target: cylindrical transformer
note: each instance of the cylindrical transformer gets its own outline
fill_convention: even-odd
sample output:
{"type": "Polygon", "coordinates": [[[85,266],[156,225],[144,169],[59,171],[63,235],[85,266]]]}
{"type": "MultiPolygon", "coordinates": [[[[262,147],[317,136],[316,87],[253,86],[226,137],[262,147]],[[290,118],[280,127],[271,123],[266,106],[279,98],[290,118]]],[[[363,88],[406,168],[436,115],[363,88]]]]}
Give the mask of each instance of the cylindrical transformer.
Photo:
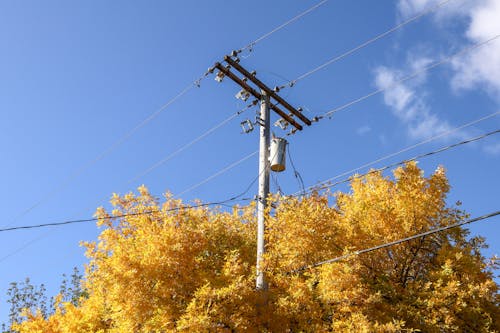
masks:
{"type": "Polygon", "coordinates": [[[270,167],[272,171],[277,172],[281,172],[285,170],[286,166],[286,147],[288,143],[284,138],[275,137],[271,139],[270,152],[270,167]]]}

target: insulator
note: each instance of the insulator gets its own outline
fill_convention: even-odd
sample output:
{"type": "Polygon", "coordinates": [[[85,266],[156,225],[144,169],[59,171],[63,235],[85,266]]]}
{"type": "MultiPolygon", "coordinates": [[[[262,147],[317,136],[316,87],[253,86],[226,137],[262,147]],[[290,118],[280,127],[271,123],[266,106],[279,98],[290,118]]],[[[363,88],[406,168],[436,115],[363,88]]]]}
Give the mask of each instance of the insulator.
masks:
{"type": "Polygon", "coordinates": [[[225,76],[223,72],[218,72],[215,77],[215,79],[214,77],[215,81],[220,82],[218,83],[222,82],[225,76]]]}
{"type": "Polygon", "coordinates": [[[277,127],[281,128],[282,130],[286,130],[289,125],[288,121],[284,120],[286,119],[281,118],[279,119],[273,124],[277,127]]]}
{"type": "Polygon", "coordinates": [[[243,89],[241,90],[234,96],[238,99],[240,99],[244,101],[247,101],[250,96],[250,93],[247,91],[243,89]]]}
{"type": "Polygon", "coordinates": [[[254,127],[253,123],[248,119],[245,119],[247,120],[241,122],[240,124],[243,131],[243,133],[249,133],[253,131],[254,127]]]}

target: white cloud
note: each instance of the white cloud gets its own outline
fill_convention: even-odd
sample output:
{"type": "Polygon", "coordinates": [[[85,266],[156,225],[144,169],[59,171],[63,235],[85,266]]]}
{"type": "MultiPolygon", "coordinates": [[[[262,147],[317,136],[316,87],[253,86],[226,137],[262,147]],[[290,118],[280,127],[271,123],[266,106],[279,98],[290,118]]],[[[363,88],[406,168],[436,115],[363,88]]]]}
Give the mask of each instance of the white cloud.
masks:
{"type": "MultiPolygon", "coordinates": [[[[451,129],[450,125],[445,121],[440,120],[439,117],[432,113],[425,99],[425,92],[420,86],[425,83],[425,76],[420,77],[420,80],[405,83],[397,82],[398,79],[408,74],[406,71],[381,66],[375,70],[375,84],[378,89],[384,89],[383,96],[385,104],[390,107],[394,115],[407,125],[409,136],[414,139],[422,139],[430,137],[451,129]]],[[[412,73],[429,64],[432,59],[411,57],[408,64],[408,72],[412,73]]]]}
{"type": "MultiPolygon", "coordinates": [[[[477,49],[453,62],[453,68],[457,71],[452,82],[453,86],[456,90],[467,89],[473,89],[479,87],[484,87],[495,98],[500,100],[500,40],[495,40],[490,43],[482,47],[477,49]]],[[[470,23],[465,35],[471,42],[476,43],[482,42],[500,34],[500,1],[496,0],[483,1],[481,5],[475,8],[470,11],[470,23]]]]}
{"type": "Polygon", "coordinates": [[[411,137],[416,138],[428,138],[452,129],[450,125],[446,122],[439,119],[437,116],[426,111],[421,115],[419,120],[411,124],[410,123],[409,133],[411,137]]]}
{"type": "MultiPolygon", "coordinates": [[[[440,58],[428,48],[418,48],[413,49],[408,57],[406,66],[400,68],[378,67],[375,72],[375,83],[379,89],[387,89],[384,93],[384,102],[392,111],[407,127],[409,136],[416,139],[432,136],[451,129],[450,124],[433,112],[427,102],[425,86],[426,76],[420,76],[404,83],[394,83],[401,77],[426,66],[440,58]]],[[[432,13],[433,22],[439,30],[451,27],[450,31],[454,31],[449,40],[454,45],[453,49],[458,50],[481,43],[494,37],[500,35],[500,0],[463,0],[443,2],[443,0],[398,0],[397,7],[399,20],[404,20],[428,9],[440,5],[439,9],[432,13]],[[462,30],[457,32],[457,21],[463,26],[462,30]]],[[[500,103],[500,38],[478,48],[474,48],[453,60],[450,65],[451,71],[450,87],[457,93],[467,90],[479,90],[487,92],[493,99],[500,103]]],[[[496,155],[500,154],[500,143],[483,146],[484,151],[496,155]]],[[[466,133],[462,132],[453,136],[463,139],[466,133]]]]}
{"type": "MultiPolygon", "coordinates": [[[[488,44],[467,53],[452,62],[452,68],[454,72],[451,82],[452,88],[457,92],[475,89],[485,89],[495,100],[500,101],[500,38],[488,44]]],[[[467,28],[463,31],[462,36],[463,45],[456,45],[460,48],[485,41],[500,34],[500,0],[482,0],[466,1],[462,0],[449,2],[433,13],[437,23],[451,22],[461,19],[465,19],[467,28]]],[[[397,8],[399,16],[406,18],[442,2],[441,0],[399,0],[397,8]]]]}
{"type": "Polygon", "coordinates": [[[436,5],[438,2],[437,0],[400,0],[398,4],[398,10],[400,14],[403,18],[407,18],[414,15],[418,12],[420,12],[426,9],[436,5]]]}
{"type": "Polygon", "coordinates": [[[500,143],[494,143],[496,144],[491,144],[484,146],[484,151],[492,155],[500,155],[500,143]]]}
{"type": "Polygon", "coordinates": [[[467,17],[469,12],[480,4],[489,0],[451,0],[447,1],[439,0],[399,0],[397,5],[398,15],[400,19],[404,20],[416,15],[427,10],[433,9],[433,16],[438,23],[442,23],[445,21],[455,19],[459,16],[463,17],[467,17]]]}
{"type": "Polygon", "coordinates": [[[366,134],[371,131],[371,127],[367,125],[365,125],[360,127],[356,130],[357,134],[361,136],[366,134]]]}
{"type": "Polygon", "coordinates": [[[467,35],[470,39],[475,40],[480,40],[486,37],[490,37],[495,35],[499,33],[500,23],[499,17],[500,11],[500,2],[497,0],[490,0],[486,1],[478,1],[482,4],[472,9],[470,14],[471,20],[469,27],[467,31],[467,35]]]}
{"type": "Polygon", "coordinates": [[[386,146],[388,142],[388,141],[385,135],[384,134],[380,134],[379,136],[379,140],[382,145],[386,146]]]}
{"type": "Polygon", "coordinates": [[[378,67],[375,72],[375,83],[378,89],[388,89],[384,91],[384,102],[393,109],[396,115],[403,120],[409,120],[412,116],[407,108],[410,103],[414,100],[414,91],[403,84],[395,84],[396,78],[400,76],[400,71],[391,69],[386,67],[378,67]]]}
{"type": "MultiPolygon", "coordinates": [[[[408,58],[409,65],[412,72],[417,72],[430,65],[434,60],[429,57],[425,56],[417,55],[413,53],[411,53],[408,58]]],[[[426,73],[423,73],[417,77],[412,80],[416,80],[419,82],[425,81],[426,77],[426,73]]]]}

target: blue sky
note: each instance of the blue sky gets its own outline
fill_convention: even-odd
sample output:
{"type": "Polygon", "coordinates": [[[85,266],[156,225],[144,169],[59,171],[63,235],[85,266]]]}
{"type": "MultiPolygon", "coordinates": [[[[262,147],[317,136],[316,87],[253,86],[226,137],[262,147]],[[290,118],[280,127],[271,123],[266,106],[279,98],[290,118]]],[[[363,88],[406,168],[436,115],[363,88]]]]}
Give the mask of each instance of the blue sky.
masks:
{"type": "MultiPolygon", "coordinates": [[[[0,149],[3,156],[0,166],[2,224],[27,225],[91,217],[98,206],[107,205],[112,192],[123,194],[144,183],[154,194],[181,192],[258,149],[257,131],[242,135],[238,122],[255,117],[253,108],[141,178],[133,178],[246,105],[234,98],[238,86],[227,80],[218,85],[211,76],[169,106],[118,146],[112,145],[184,89],[224,55],[246,45],[318,2],[312,1],[235,2],[229,5],[227,1],[138,2],[66,1],[7,1],[0,2],[0,149]],[[102,159],[88,164],[110,147],[114,147],[102,159]]],[[[495,0],[450,0],[445,6],[306,78],[280,93],[295,106],[302,106],[309,117],[324,113],[378,89],[391,88],[345,109],[289,138],[292,157],[307,187],[461,125],[500,110],[500,40],[496,40],[406,82],[393,84],[399,78],[467,47],[500,34],[500,4],[495,0]]],[[[282,85],[439,2],[430,0],[362,1],[332,0],[253,46],[253,51],[244,53],[243,66],[257,71],[259,77],[271,86],[282,85]]],[[[5,292],[9,283],[30,276],[35,283],[46,283],[50,293],[56,292],[62,274],[86,262],[78,241],[95,239],[99,229],[92,223],[61,227],[0,233],[0,318],[6,318],[5,292]]],[[[496,136],[428,158],[419,163],[428,176],[440,163],[446,167],[451,184],[450,205],[459,199],[472,217],[497,210],[499,194],[500,138],[496,136]]],[[[241,192],[257,174],[257,155],[181,197],[186,200],[217,201],[241,192]]],[[[500,127],[500,117],[493,117],[375,165],[379,167],[500,127]]],[[[485,236],[490,246],[485,255],[499,254],[498,217],[472,225],[471,232],[485,236]]],[[[276,178],[286,194],[300,189],[290,167],[276,178]]],[[[284,135],[275,127],[276,135],[284,135]]]]}

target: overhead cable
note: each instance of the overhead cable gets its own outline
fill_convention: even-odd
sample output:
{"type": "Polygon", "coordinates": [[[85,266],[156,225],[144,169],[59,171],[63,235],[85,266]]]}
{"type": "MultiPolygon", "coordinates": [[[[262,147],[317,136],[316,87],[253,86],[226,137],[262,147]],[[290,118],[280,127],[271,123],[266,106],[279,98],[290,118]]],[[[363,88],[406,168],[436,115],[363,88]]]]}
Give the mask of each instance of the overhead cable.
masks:
{"type": "MultiPolygon", "coordinates": [[[[500,129],[462,141],[436,150],[415,156],[415,157],[380,168],[372,170],[362,175],[357,175],[333,184],[325,185],[315,188],[320,189],[328,188],[348,181],[353,178],[359,178],[372,173],[378,172],[422,158],[437,154],[456,147],[480,140],[492,135],[500,133],[500,129]]],[[[90,219],[71,220],[67,221],[43,224],[24,226],[12,227],[0,229],[0,232],[10,231],[22,229],[28,229],[69,224],[97,221],[99,218],[88,218],[90,219]]],[[[247,193],[258,177],[258,175],[242,193],[225,200],[190,206],[177,207],[165,211],[172,211],[184,209],[189,209],[214,205],[220,205],[237,200],[242,196],[247,193]]],[[[225,168],[201,182],[185,191],[186,192],[206,182],[230,168],[255,155],[258,151],[256,151],[225,168]]],[[[149,211],[151,212],[146,212],[126,214],[110,217],[115,218],[134,216],[147,214],[151,214],[159,211],[149,211]]],[[[239,199],[242,201],[252,200],[249,197],[245,199],[239,199]]]]}
{"type": "Polygon", "coordinates": [[[42,239],[47,236],[51,234],[51,232],[50,231],[42,234],[34,238],[23,244],[19,247],[17,248],[13,251],[5,255],[0,258],[0,263],[3,262],[13,256],[42,239]]]}
{"type": "Polygon", "coordinates": [[[362,174],[351,176],[342,180],[329,184],[327,183],[331,180],[324,181],[317,185],[309,188],[306,193],[310,193],[315,190],[320,190],[333,187],[343,183],[347,183],[353,179],[360,178],[370,174],[380,172],[392,168],[396,166],[403,165],[409,162],[428,157],[463,145],[477,141],[483,139],[492,135],[500,133],[500,129],[498,130],[492,131],[469,139],[461,141],[457,143],[449,145],[427,153],[420,154],[412,158],[406,159],[402,161],[396,162],[386,166],[374,169],[362,174]]]}
{"type": "Polygon", "coordinates": [[[347,108],[364,100],[368,98],[386,91],[389,90],[399,84],[414,78],[439,66],[445,63],[450,61],[454,58],[458,56],[471,51],[487,44],[495,40],[500,37],[500,35],[497,35],[489,39],[475,44],[474,44],[463,49],[453,54],[420,69],[409,75],[403,77],[395,81],[391,84],[384,88],[378,89],[364,96],[338,107],[331,110],[319,116],[318,116],[316,120],[320,120],[324,118],[331,118],[333,114],[347,108]]]}
{"type": "Polygon", "coordinates": [[[248,109],[257,104],[253,103],[233,114],[218,124],[208,130],[199,136],[170,154],[139,174],[127,182],[127,185],[146,175],[160,166],[164,164],[173,158],[200,141],[222,127],[234,119],[248,109]]]}
{"type": "MultiPolygon", "coordinates": [[[[171,99],[157,110],[142,121],[117,140],[95,158],[85,163],[77,169],[52,189],[44,194],[39,200],[16,216],[13,220],[9,222],[6,226],[10,226],[16,224],[17,221],[44,202],[65,189],[84,172],[96,163],[111,153],[125,142],[140,129],[150,122],[171,105],[197,85],[201,79],[201,78],[186,87],[178,94],[171,99]]],[[[206,73],[202,78],[207,75],[206,73]]]]}
{"type": "Polygon", "coordinates": [[[302,193],[304,196],[305,194],[305,187],[303,179],[299,172],[297,170],[294,163],[290,150],[290,145],[287,145],[287,148],[289,160],[291,164],[294,174],[295,177],[301,190],[300,193],[302,193]]]}
{"type": "Polygon", "coordinates": [[[330,0],[322,0],[313,6],[302,12],[296,16],[287,21],[261,36],[252,42],[240,49],[236,51],[236,53],[240,53],[246,50],[251,51],[252,51],[254,46],[258,43],[280,30],[294,22],[313,11],[325,4],[325,3],[329,1],[330,0]]]}
{"type": "Polygon", "coordinates": [[[430,235],[476,222],[490,218],[500,215],[500,211],[496,211],[488,214],[451,225],[430,230],[426,232],[421,233],[391,242],[386,243],[376,246],[365,249],[352,252],[341,256],[326,260],[315,263],[311,265],[305,266],[296,270],[290,273],[297,273],[306,270],[314,268],[327,264],[343,261],[362,254],[393,246],[430,235]]]}
{"type": "MultiPolygon", "coordinates": [[[[20,219],[31,211],[50,198],[64,190],[69,184],[77,178],[85,171],[94,164],[110,154],[113,151],[120,146],[141,128],[147,124],[172,104],[192,89],[200,86],[202,80],[211,73],[211,68],[201,76],[185,88],[177,95],[162,106],[156,111],[150,115],[120,138],[99,155],[95,158],[87,162],[78,168],[57,186],[42,196],[42,198],[16,216],[5,226],[10,226],[16,223],[20,219]]],[[[274,29],[258,38],[238,51],[238,54],[244,50],[250,50],[258,43],[278,31],[318,8],[329,1],[327,0],[323,0],[274,29]]]]}
{"type": "Polygon", "coordinates": [[[286,84],[278,88],[282,89],[288,86],[292,87],[299,81],[334,63],[377,41],[385,37],[409,24],[427,15],[436,11],[445,5],[452,0],[446,0],[441,2],[436,5],[422,11],[402,22],[396,25],[390,29],[374,37],[351,49],[329,60],[317,67],[301,75],[295,79],[290,81],[286,84]]]}
{"type": "MultiPolygon", "coordinates": [[[[322,185],[322,184],[326,184],[334,180],[342,177],[351,175],[355,172],[365,168],[373,165],[377,163],[398,155],[422,145],[429,143],[443,137],[447,136],[460,130],[471,126],[480,122],[494,117],[500,115],[500,111],[498,111],[488,115],[467,123],[449,130],[440,133],[436,135],[415,144],[411,145],[396,152],[389,154],[370,162],[364,164],[360,166],[323,181],[316,185],[308,187],[308,193],[312,189],[322,185]]],[[[299,194],[301,192],[295,192],[293,195],[299,194]]],[[[337,183],[343,183],[347,180],[341,180],[343,181],[337,183]]]]}
{"type": "MultiPolygon", "coordinates": [[[[192,209],[216,205],[224,205],[224,204],[232,201],[236,201],[236,199],[228,199],[222,201],[206,203],[195,205],[187,205],[173,208],[165,210],[155,210],[136,213],[129,213],[120,215],[108,216],[105,218],[112,219],[116,219],[121,218],[155,214],[156,213],[160,213],[192,209]]],[[[87,218],[89,219],[65,220],[67,221],[31,225],[19,226],[3,228],[0,229],[0,233],[5,232],[17,230],[32,229],[54,226],[59,226],[73,224],[90,222],[94,222],[104,218],[87,218]]],[[[248,199],[239,199],[239,201],[247,201],[252,199],[246,198],[248,199]]]]}
{"type": "MultiPolygon", "coordinates": [[[[108,155],[114,150],[120,146],[137,131],[159,115],[163,111],[173,103],[195,87],[199,87],[203,79],[210,74],[210,69],[199,78],[185,88],[177,95],[141,122],[94,159],[88,162],[74,172],[64,180],[55,188],[47,193],[39,200],[31,206],[16,216],[10,223],[6,225],[7,227],[17,223],[17,221],[51,197],[62,191],[75,179],[91,166],[108,155]]],[[[128,182],[132,182],[150,172],[166,162],[181,152],[202,139],[231,120],[235,118],[235,114],[189,143],[155,164],[128,182]]],[[[278,31],[325,4],[329,0],[323,0],[274,29],[258,38],[238,51],[239,54],[244,50],[250,50],[258,43],[278,31]]],[[[28,246],[36,240],[27,244],[28,246]]]]}
{"type": "MultiPolygon", "coordinates": [[[[235,167],[253,156],[259,153],[259,149],[242,158],[219,171],[208,177],[202,181],[177,194],[177,197],[181,196],[181,195],[191,191],[224,173],[235,167]]],[[[244,192],[238,196],[236,198],[241,196],[249,191],[252,185],[257,181],[259,177],[262,173],[270,168],[270,163],[268,163],[268,166],[257,175],[244,192]]],[[[278,149],[273,156],[268,159],[272,161],[278,152],[278,149]]]]}
{"type": "Polygon", "coordinates": [[[252,157],[258,154],[258,151],[255,151],[238,160],[232,163],[226,167],[219,171],[215,173],[198,183],[184,190],[176,195],[178,197],[195,189],[226,172],[233,168],[252,157]]]}
{"type": "MultiPolygon", "coordinates": [[[[250,190],[264,170],[261,171],[249,184],[244,191],[227,199],[219,201],[194,205],[188,205],[174,208],[163,211],[165,212],[196,208],[216,205],[227,206],[226,204],[230,202],[243,201],[250,201],[255,199],[249,198],[240,198],[243,196],[250,190]]],[[[0,229],[0,233],[3,232],[18,230],[40,228],[44,227],[57,226],[81,223],[90,222],[99,220],[99,218],[90,218],[86,219],[68,220],[66,221],[49,223],[32,225],[12,227],[4,228],[0,229]]],[[[199,186],[205,183],[235,166],[258,153],[258,151],[256,151],[235,162],[199,183],[185,190],[184,192],[190,191],[199,186]]],[[[145,215],[162,212],[162,211],[145,211],[147,212],[134,213],[111,216],[107,217],[112,219],[135,216],[145,215]]],[[[26,245],[29,246],[32,242],[26,245]]],[[[269,164],[268,168],[270,168],[269,164]]],[[[20,251],[16,251],[16,253],[20,251]]]]}

